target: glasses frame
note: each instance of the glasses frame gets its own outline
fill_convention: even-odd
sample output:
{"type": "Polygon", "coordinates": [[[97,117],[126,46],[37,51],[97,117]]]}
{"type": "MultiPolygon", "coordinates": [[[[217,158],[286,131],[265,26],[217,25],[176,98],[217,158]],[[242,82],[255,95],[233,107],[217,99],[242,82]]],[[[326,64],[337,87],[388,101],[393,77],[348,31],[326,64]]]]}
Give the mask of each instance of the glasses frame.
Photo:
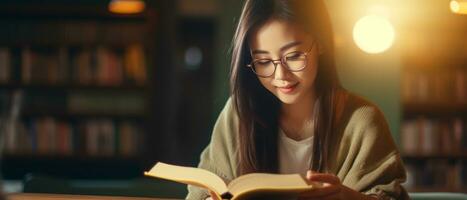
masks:
{"type": "Polygon", "coordinates": [[[277,64],[279,63],[287,69],[288,71],[293,72],[298,72],[303,70],[307,67],[308,55],[310,53],[314,46],[314,43],[313,43],[309,50],[302,52],[304,51],[293,51],[286,54],[282,56],[278,59],[254,59],[251,63],[246,65],[249,68],[254,72],[257,76],[265,78],[270,77],[274,75],[277,68],[277,64]],[[305,55],[305,64],[302,68],[295,70],[290,69],[288,65],[286,63],[286,56],[293,53],[299,53],[303,54],[304,57],[305,55]],[[258,74],[254,69],[254,62],[256,62],[260,60],[266,60],[271,61],[274,65],[274,69],[271,75],[266,76],[258,74]]]}

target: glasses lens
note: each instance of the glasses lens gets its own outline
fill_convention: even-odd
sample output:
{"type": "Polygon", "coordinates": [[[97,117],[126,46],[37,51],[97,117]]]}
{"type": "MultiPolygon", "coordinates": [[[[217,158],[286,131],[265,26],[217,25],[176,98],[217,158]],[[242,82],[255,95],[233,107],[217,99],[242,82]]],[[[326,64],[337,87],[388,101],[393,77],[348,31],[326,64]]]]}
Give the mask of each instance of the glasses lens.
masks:
{"type": "Polygon", "coordinates": [[[291,52],[293,53],[286,54],[285,57],[285,61],[290,70],[294,71],[303,69],[306,65],[306,57],[304,53],[302,52],[291,52]]]}
{"type": "Polygon", "coordinates": [[[264,76],[269,76],[273,74],[274,72],[274,65],[272,61],[270,60],[265,59],[261,59],[253,62],[253,69],[257,75],[264,76]]]}

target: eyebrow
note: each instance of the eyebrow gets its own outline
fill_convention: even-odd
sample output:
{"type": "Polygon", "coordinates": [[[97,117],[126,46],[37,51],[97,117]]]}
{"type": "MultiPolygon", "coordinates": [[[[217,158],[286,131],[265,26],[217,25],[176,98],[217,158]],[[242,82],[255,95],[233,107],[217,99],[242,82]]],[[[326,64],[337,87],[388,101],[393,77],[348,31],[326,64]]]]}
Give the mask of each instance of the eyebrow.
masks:
{"type": "MultiPolygon", "coordinates": [[[[300,41],[294,41],[292,42],[291,42],[281,47],[280,50],[282,52],[294,46],[297,46],[303,43],[300,41]]],[[[269,52],[264,50],[254,50],[253,49],[252,54],[269,54],[269,52]]]]}

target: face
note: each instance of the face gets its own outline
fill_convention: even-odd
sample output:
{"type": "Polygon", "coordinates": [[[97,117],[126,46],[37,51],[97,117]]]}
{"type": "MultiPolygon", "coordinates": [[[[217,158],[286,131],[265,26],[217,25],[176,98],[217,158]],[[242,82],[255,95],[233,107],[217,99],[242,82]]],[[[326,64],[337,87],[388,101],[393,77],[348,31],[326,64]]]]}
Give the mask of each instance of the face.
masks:
{"type": "Polygon", "coordinates": [[[306,52],[310,50],[306,57],[306,66],[303,70],[294,72],[288,70],[287,67],[277,61],[276,69],[273,75],[268,77],[258,77],[261,83],[266,89],[272,93],[284,104],[294,104],[309,98],[314,98],[314,84],[317,72],[318,46],[306,32],[293,24],[285,21],[275,19],[271,19],[252,33],[249,43],[252,57],[253,60],[264,59],[269,59],[276,60],[281,58],[285,55],[289,55],[293,52],[306,52]]]}

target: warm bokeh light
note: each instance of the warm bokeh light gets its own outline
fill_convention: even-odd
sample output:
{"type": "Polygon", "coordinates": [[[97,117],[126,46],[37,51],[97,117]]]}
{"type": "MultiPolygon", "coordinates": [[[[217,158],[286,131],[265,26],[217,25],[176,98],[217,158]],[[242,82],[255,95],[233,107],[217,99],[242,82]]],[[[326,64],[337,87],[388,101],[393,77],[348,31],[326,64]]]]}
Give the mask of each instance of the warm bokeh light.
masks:
{"type": "Polygon", "coordinates": [[[392,46],[394,39],[395,33],[392,25],[386,18],[376,15],[369,15],[360,19],[355,25],[353,31],[353,38],[358,47],[365,52],[373,54],[379,53],[383,52],[392,46]]]}
{"type": "Polygon", "coordinates": [[[450,4],[450,8],[453,13],[463,14],[467,14],[467,1],[457,0],[451,0],[450,4]]]}
{"type": "Polygon", "coordinates": [[[452,10],[455,14],[456,13],[459,11],[459,4],[456,0],[452,0],[450,3],[451,12],[452,10]]]}
{"type": "Polygon", "coordinates": [[[145,8],[145,3],[141,0],[112,0],[109,4],[109,10],[114,13],[125,14],[133,14],[142,12],[145,8]]]}

